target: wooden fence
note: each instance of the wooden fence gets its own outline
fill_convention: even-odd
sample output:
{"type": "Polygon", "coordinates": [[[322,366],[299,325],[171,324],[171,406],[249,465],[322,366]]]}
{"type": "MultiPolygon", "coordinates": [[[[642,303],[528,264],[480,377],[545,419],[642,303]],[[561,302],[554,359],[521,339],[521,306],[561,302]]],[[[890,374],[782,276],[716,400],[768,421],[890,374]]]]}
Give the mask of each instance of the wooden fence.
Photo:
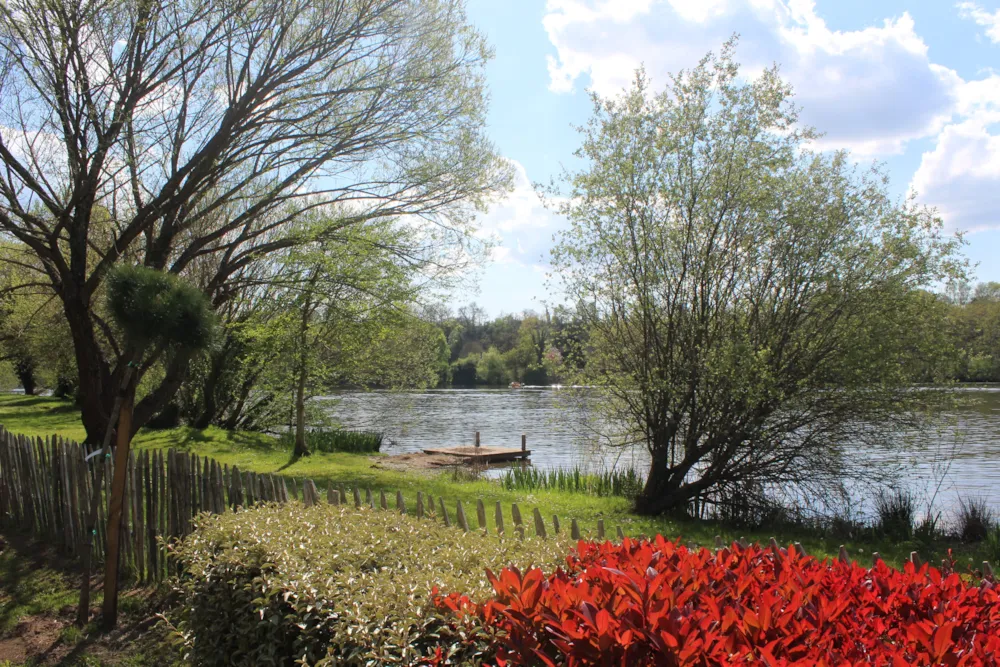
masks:
{"type": "MultiPolygon", "coordinates": [[[[172,450],[134,450],[129,458],[123,515],[121,576],[140,583],[161,581],[168,573],[165,545],[192,532],[194,517],[203,512],[219,513],[264,502],[287,502],[301,499],[307,506],[322,501],[320,491],[312,481],[242,471],[204,456],[172,450]]],[[[105,465],[104,480],[112,479],[113,457],[100,458],[100,451],[57,436],[32,438],[10,433],[0,426],[0,526],[25,531],[74,556],[84,547],[83,533],[98,465],[105,465]]],[[[469,531],[474,528],[461,501],[454,503],[418,491],[408,507],[401,490],[391,494],[342,484],[326,488],[326,502],[402,511],[469,531]]],[[[510,505],[506,528],[503,508],[498,502],[491,510],[494,530],[523,537],[529,532],[544,538],[566,529],[573,538],[579,539],[582,533],[575,518],[565,528],[554,515],[549,525],[536,507],[528,525],[516,504],[510,505]]],[[[103,561],[106,545],[106,522],[107,496],[104,488],[93,547],[95,564],[103,561]]],[[[487,508],[480,499],[475,509],[475,526],[487,531],[487,508]]],[[[605,538],[604,520],[597,520],[595,538],[605,538]]],[[[616,535],[624,537],[620,527],[616,535]]]]}
{"type": "MultiPolygon", "coordinates": [[[[300,499],[308,506],[323,501],[315,482],[243,471],[191,453],[172,450],[140,450],[130,455],[123,515],[121,575],[139,583],[160,581],[169,573],[165,547],[171,540],[185,537],[193,530],[193,519],[202,512],[221,513],[264,502],[284,503],[300,499]]],[[[22,530],[45,540],[69,554],[78,555],[84,544],[83,533],[98,465],[105,465],[104,480],[112,479],[112,457],[100,459],[100,452],[60,437],[34,438],[11,434],[0,425],[0,526],[22,530]]],[[[402,492],[389,493],[339,484],[326,487],[326,502],[410,513],[466,531],[489,531],[487,508],[481,499],[476,502],[474,527],[460,499],[453,504],[419,491],[409,508],[402,492]]],[[[567,531],[574,540],[583,537],[577,519],[569,519],[569,526],[562,525],[557,515],[547,522],[537,507],[526,522],[517,504],[510,505],[508,525],[500,501],[491,508],[494,531],[524,538],[529,531],[542,539],[567,531]]],[[[102,562],[105,550],[105,518],[107,499],[105,494],[100,505],[94,550],[94,563],[102,562]]],[[[600,540],[626,537],[620,526],[610,535],[600,518],[586,537],[600,540]]],[[[983,562],[983,577],[993,581],[993,572],[988,562],[983,562]]],[[[841,547],[840,560],[849,560],[846,551],[841,547]]],[[[915,551],[910,560],[920,561],[915,551]]],[[[716,536],[717,548],[723,543],[716,536]]]]}

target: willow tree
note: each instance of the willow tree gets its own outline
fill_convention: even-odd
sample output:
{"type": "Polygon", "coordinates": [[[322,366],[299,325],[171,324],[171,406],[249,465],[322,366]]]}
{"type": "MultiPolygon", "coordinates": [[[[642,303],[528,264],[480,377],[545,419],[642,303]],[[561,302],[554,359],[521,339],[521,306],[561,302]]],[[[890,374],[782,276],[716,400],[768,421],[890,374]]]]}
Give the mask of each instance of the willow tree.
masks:
{"type": "MultiPolygon", "coordinates": [[[[248,266],[299,242],[285,230],[302,212],[318,206],[336,207],[341,225],[383,217],[403,217],[420,223],[438,244],[461,249],[452,260],[470,257],[472,207],[509,184],[509,170],[484,135],[485,96],[483,68],[490,54],[481,35],[466,22],[463,0],[179,0],[53,2],[49,0],[10,0],[0,4],[0,229],[38,258],[39,277],[60,300],[71,331],[78,370],[83,420],[90,441],[98,442],[126,363],[123,342],[95,306],[110,268],[123,261],[191,277],[218,308],[239,292],[236,277],[248,266]]],[[[140,427],[171,398],[185,377],[186,363],[180,357],[164,369],[163,380],[136,405],[133,429],[140,427]]]]}
{"type": "Polygon", "coordinates": [[[569,298],[593,306],[580,311],[587,321],[592,349],[586,372],[608,393],[616,441],[644,444],[651,458],[647,481],[635,504],[641,513],[684,512],[695,502],[710,503],[762,494],[829,493],[851,475],[874,474],[863,456],[866,447],[883,445],[927,395],[909,388],[917,362],[934,353],[928,336],[930,305],[917,291],[963,271],[959,239],[945,237],[933,211],[890,195],[887,178],[876,168],[858,171],[844,152],[817,154],[808,151],[816,132],[799,124],[790,90],[773,67],[752,80],[741,79],[730,41],[718,57],[708,55],[696,68],[674,75],[665,90],[654,93],[643,71],[620,97],[595,99],[592,119],[582,130],[581,169],[565,173],[555,204],[571,223],[554,250],[554,265],[569,298]]]}

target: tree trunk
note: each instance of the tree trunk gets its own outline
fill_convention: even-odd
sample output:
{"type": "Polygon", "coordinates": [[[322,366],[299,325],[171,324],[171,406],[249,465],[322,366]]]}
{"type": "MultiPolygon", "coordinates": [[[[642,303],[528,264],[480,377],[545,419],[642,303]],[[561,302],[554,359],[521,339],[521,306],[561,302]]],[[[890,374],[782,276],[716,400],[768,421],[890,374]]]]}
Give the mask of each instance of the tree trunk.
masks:
{"type": "Polygon", "coordinates": [[[104,585],[103,626],[107,632],[116,627],[118,610],[118,581],[120,558],[120,548],[124,498],[127,476],[131,436],[131,418],[135,391],[134,384],[130,383],[127,394],[121,405],[117,433],[117,440],[107,523],[107,542],[104,585]]]}
{"type": "Polygon", "coordinates": [[[306,364],[302,363],[299,369],[295,398],[295,444],[293,456],[297,457],[309,455],[308,444],[306,440],[305,421],[305,390],[308,371],[306,364]]]}
{"type": "Polygon", "coordinates": [[[635,512],[642,515],[653,516],[669,513],[683,513],[690,498],[686,488],[683,484],[683,475],[677,469],[670,467],[666,447],[659,447],[653,455],[645,485],[641,493],[636,497],[634,505],[635,512]]]}
{"type": "Polygon", "coordinates": [[[30,356],[24,355],[19,358],[15,364],[15,371],[22,386],[26,396],[31,396],[35,395],[36,385],[34,373],[35,367],[34,361],[30,356]]]}
{"type": "Polygon", "coordinates": [[[309,372],[309,324],[315,307],[312,298],[315,287],[319,274],[319,267],[315,267],[310,278],[302,306],[298,344],[299,348],[297,376],[297,384],[295,392],[295,443],[293,456],[297,457],[309,455],[308,444],[306,440],[305,423],[305,416],[306,384],[309,372]]]}
{"type": "Polygon", "coordinates": [[[86,625],[89,619],[90,593],[90,582],[93,538],[96,533],[99,505],[102,499],[104,463],[105,458],[110,455],[110,443],[115,430],[116,422],[121,406],[129,395],[133,367],[127,364],[124,377],[116,394],[114,407],[119,409],[113,411],[114,419],[107,423],[103,439],[103,446],[95,463],[96,473],[90,505],[87,514],[87,521],[84,532],[84,543],[81,556],[81,589],[77,613],[77,622],[81,627],[86,625]]]}
{"type": "Polygon", "coordinates": [[[227,364],[238,362],[230,356],[231,344],[231,339],[228,335],[225,342],[219,350],[210,355],[210,369],[202,388],[202,408],[198,417],[193,424],[194,428],[203,429],[221,419],[217,396],[221,379],[227,368],[227,364]]]}
{"type": "Polygon", "coordinates": [[[73,341],[79,379],[78,392],[80,399],[81,416],[86,433],[86,441],[90,444],[97,444],[101,442],[104,431],[111,417],[111,406],[115,398],[114,392],[106,390],[114,386],[112,375],[95,335],[94,326],[89,310],[89,303],[85,303],[71,295],[62,295],[65,312],[73,341]]]}

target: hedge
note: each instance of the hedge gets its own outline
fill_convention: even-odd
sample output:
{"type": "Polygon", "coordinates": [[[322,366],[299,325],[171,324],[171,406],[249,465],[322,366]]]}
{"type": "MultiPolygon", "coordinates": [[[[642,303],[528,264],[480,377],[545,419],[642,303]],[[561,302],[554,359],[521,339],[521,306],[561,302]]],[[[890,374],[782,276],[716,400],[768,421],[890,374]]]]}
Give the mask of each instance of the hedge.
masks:
{"type": "Polygon", "coordinates": [[[493,632],[470,618],[463,622],[434,606],[432,590],[461,590],[483,599],[492,591],[485,569],[511,565],[553,567],[562,562],[573,546],[563,539],[503,538],[462,531],[394,512],[331,506],[273,505],[200,518],[195,532],[172,549],[184,573],[175,580],[181,603],[173,618],[185,659],[195,664],[264,665],[293,665],[299,660],[311,665],[423,665],[426,657],[439,653],[457,665],[479,665],[492,658],[493,632]]]}

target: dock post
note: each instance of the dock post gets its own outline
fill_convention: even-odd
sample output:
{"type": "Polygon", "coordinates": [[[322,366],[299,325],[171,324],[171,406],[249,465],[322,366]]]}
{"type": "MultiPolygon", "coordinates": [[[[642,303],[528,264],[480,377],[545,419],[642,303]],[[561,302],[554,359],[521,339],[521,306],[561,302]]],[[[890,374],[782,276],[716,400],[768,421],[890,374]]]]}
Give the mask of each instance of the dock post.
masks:
{"type": "Polygon", "coordinates": [[[478,449],[480,446],[480,432],[476,430],[475,435],[475,447],[478,449]]]}
{"type": "Polygon", "coordinates": [[[522,433],[521,438],[521,448],[522,454],[527,451],[526,450],[526,435],[522,433]]]}

